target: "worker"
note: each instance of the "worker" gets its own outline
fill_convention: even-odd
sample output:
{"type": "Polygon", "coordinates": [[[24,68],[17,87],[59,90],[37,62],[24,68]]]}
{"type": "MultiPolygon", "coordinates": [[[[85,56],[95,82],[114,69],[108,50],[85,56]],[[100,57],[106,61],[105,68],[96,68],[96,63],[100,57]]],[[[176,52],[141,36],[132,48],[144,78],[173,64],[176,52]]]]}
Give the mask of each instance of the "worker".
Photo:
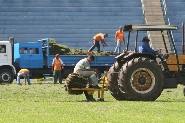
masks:
{"type": "Polygon", "coordinates": [[[0,53],[5,53],[5,50],[1,44],[0,47],[0,53]]]}
{"type": "Polygon", "coordinates": [[[87,51],[90,52],[96,47],[97,47],[97,51],[100,52],[100,46],[99,42],[101,42],[104,48],[106,46],[109,46],[105,43],[104,38],[108,37],[108,34],[99,33],[93,37],[93,42],[94,40],[93,46],[87,51]]]}
{"type": "Polygon", "coordinates": [[[58,54],[56,54],[54,59],[53,60],[52,64],[52,68],[54,79],[54,84],[57,84],[57,80],[59,77],[59,83],[62,84],[62,71],[64,68],[63,62],[60,58],[60,55],[58,54]]]}
{"type": "Polygon", "coordinates": [[[118,52],[116,53],[120,53],[122,45],[122,41],[125,45],[125,41],[124,34],[122,26],[120,26],[118,31],[116,31],[115,36],[115,43],[117,43],[117,45],[114,52],[114,53],[118,52]]]}
{"type": "Polygon", "coordinates": [[[95,74],[96,72],[97,74],[97,69],[91,68],[90,67],[90,63],[94,60],[94,56],[92,55],[87,56],[89,57],[80,60],[76,65],[74,69],[74,73],[76,73],[83,76],[89,76],[90,80],[89,85],[89,87],[100,89],[101,87],[98,86],[98,80],[95,74]]]}
{"type": "Polygon", "coordinates": [[[150,40],[149,39],[148,37],[144,37],[142,41],[141,47],[140,45],[139,48],[139,52],[142,53],[150,53],[154,55],[161,55],[163,54],[159,54],[158,51],[154,51],[149,45],[150,40]]]}
{"type": "Polygon", "coordinates": [[[31,85],[29,77],[29,70],[27,69],[22,69],[18,72],[17,77],[17,85],[21,85],[20,80],[21,77],[25,77],[23,78],[27,79],[28,85],[31,85]]]}

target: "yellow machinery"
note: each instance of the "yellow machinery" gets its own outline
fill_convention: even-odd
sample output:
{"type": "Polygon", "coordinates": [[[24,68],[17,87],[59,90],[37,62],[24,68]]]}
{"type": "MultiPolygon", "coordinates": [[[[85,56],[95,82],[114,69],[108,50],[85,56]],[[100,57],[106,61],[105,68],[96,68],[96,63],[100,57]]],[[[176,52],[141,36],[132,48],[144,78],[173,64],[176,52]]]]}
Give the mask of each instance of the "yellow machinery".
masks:
{"type": "MultiPolygon", "coordinates": [[[[168,65],[169,70],[172,71],[178,71],[178,66],[177,62],[176,57],[174,54],[170,54],[167,60],[166,61],[166,62],[168,65]]],[[[185,63],[185,55],[178,55],[179,63],[179,67],[181,72],[183,67],[183,66],[185,63]]]]}
{"type": "Polygon", "coordinates": [[[107,73],[108,72],[104,71],[104,76],[102,77],[103,83],[102,81],[101,89],[91,88],[71,88],[71,90],[74,90],[78,91],[76,90],[80,91],[78,90],[83,91],[88,91],[86,92],[90,95],[93,95],[95,91],[98,91],[98,101],[104,101],[104,91],[108,91],[108,84],[107,73]]]}

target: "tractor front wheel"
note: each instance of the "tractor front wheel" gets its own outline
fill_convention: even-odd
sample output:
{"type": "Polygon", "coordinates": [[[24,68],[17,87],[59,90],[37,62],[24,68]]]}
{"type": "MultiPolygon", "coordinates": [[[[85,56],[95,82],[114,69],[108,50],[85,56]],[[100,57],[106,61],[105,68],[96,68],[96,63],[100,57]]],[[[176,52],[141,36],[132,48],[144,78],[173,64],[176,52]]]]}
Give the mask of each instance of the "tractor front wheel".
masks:
{"type": "Polygon", "coordinates": [[[126,99],[123,94],[120,90],[118,84],[118,73],[120,69],[118,64],[117,62],[113,64],[110,68],[108,72],[108,77],[107,75],[108,81],[108,87],[111,94],[115,99],[120,101],[122,100],[126,100],[126,99]]]}

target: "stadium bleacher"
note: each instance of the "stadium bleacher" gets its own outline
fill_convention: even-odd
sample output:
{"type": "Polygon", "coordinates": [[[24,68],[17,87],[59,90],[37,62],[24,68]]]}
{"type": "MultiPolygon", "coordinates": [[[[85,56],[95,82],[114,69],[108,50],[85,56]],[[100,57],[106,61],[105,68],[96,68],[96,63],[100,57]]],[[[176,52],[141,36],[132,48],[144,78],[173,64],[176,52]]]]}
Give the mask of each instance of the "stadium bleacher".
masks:
{"type": "MultiPolygon", "coordinates": [[[[0,38],[6,39],[9,37],[15,37],[15,42],[36,41],[39,39],[50,37],[56,39],[57,43],[60,43],[76,49],[82,48],[86,50],[90,48],[93,42],[92,37],[96,34],[100,32],[109,34],[109,38],[105,39],[109,47],[102,48],[101,46],[101,50],[113,51],[116,45],[114,42],[114,37],[115,33],[120,26],[124,26],[126,24],[144,24],[144,18],[142,12],[141,1],[135,0],[130,1],[126,0],[117,0],[116,2],[113,0],[64,0],[66,1],[58,0],[53,1],[49,0],[36,0],[28,1],[16,0],[18,1],[12,0],[10,1],[0,0],[0,38]]],[[[142,39],[147,34],[145,33],[139,34],[139,39],[142,39]]],[[[131,42],[135,40],[134,35],[131,39],[131,42]]],[[[133,44],[129,47],[133,49],[133,44]]],[[[125,33],[125,34],[127,38],[127,33],[125,33]]],[[[123,48],[126,47],[124,44],[123,48]]]]}
{"type": "Polygon", "coordinates": [[[172,31],[173,33],[173,35],[174,39],[178,54],[181,54],[182,52],[182,47],[181,49],[182,41],[182,23],[184,22],[185,18],[185,1],[183,0],[165,0],[166,8],[167,9],[166,16],[166,24],[174,25],[178,25],[178,28],[180,29],[172,31]]]}

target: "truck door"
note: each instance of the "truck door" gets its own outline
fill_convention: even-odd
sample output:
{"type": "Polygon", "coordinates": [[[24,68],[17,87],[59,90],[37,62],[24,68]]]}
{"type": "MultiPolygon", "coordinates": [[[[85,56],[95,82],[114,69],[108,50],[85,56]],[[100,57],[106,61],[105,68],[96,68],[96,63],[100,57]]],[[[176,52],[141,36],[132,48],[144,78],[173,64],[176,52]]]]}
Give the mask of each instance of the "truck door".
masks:
{"type": "Polygon", "coordinates": [[[28,68],[32,69],[37,68],[43,68],[43,55],[40,50],[42,49],[40,47],[40,49],[36,46],[30,45],[32,44],[31,42],[28,46],[28,43],[24,44],[20,47],[20,67],[23,68],[28,68]]]}
{"type": "Polygon", "coordinates": [[[31,47],[29,49],[29,54],[30,52],[29,57],[29,67],[32,68],[43,68],[43,53],[42,55],[41,51],[42,53],[41,48],[31,47]]]}
{"type": "Polygon", "coordinates": [[[23,68],[29,68],[30,60],[29,62],[29,57],[28,48],[26,47],[20,47],[19,51],[20,49],[19,53],[20,51],[20,67],[23,68]]]}
{"type": "Polygon", "coordinates": [[[8,59],[7,46],[5,44],[1,45],[0,43],[0,62],[3,63],[8,63],[8,59]]]}

